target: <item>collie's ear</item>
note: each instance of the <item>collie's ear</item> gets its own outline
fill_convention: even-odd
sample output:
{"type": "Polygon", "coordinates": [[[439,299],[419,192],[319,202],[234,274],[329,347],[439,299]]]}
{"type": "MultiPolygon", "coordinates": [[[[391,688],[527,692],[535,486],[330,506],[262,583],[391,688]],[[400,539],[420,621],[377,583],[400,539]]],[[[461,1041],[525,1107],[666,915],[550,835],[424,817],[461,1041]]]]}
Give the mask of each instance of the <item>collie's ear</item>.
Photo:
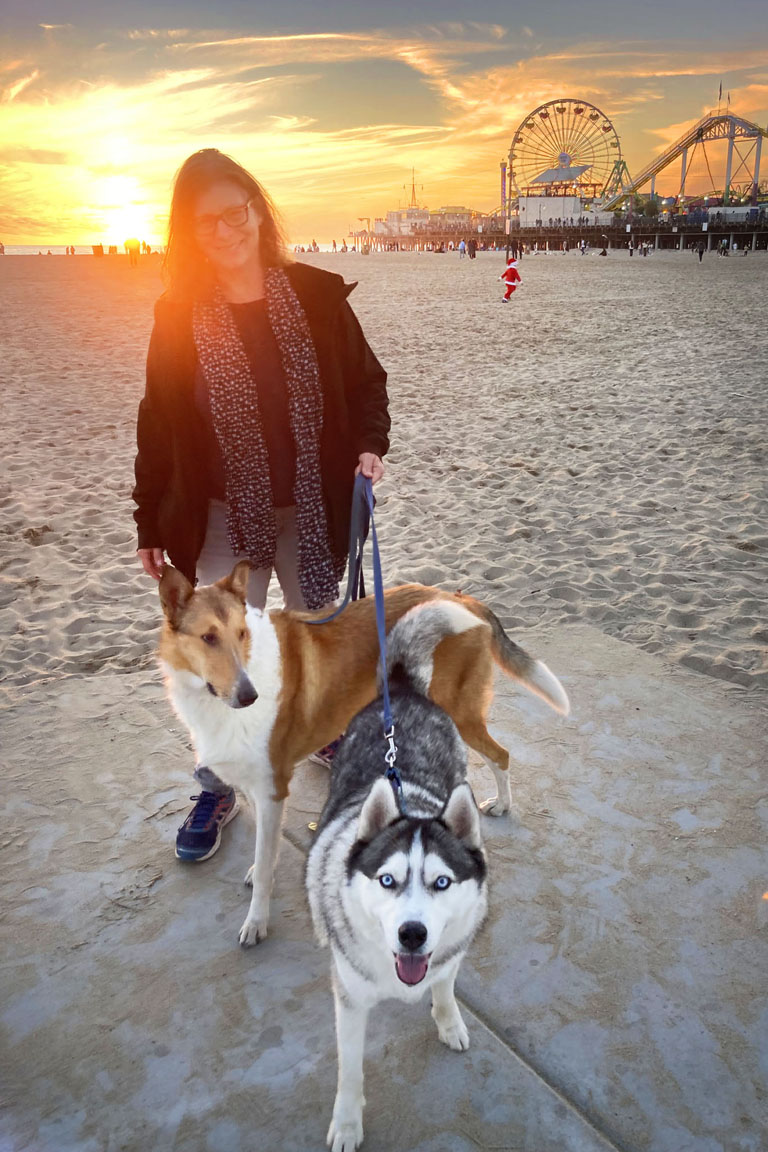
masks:
{"type": "Polygon", "coordinates": [[[167,621],[173,630],[177,628],[183,611],[194,593],[194,587],[180,571],[170,565],[166,564],[159,582],[159,592],[162,608],[167,621]]]}
{"type": "Polygon", "coordinates": [[[217,582],[218,586],[233,593],[244,605],[246,602],[249,578],[252,566],[248,559],[242,559],[237,562],[228,576],[217,582]]]}
{"type": "Polygon", "coordinates": [[[453,835],[464,842],[471,848],[478,849],[482,848],[479,813],[470,788],[468,784],[464,783],[457,786],[452,793],[441,817],[442,821],[453,835]]]}
{"type": "Polygon", "coordinates": [[[388,825],[398,819],[400,815],[392,787],[388,780],[382,776],[374,784],[361,810],[358,827],[358,839],[367,842],[371,840],[388,825]]]}

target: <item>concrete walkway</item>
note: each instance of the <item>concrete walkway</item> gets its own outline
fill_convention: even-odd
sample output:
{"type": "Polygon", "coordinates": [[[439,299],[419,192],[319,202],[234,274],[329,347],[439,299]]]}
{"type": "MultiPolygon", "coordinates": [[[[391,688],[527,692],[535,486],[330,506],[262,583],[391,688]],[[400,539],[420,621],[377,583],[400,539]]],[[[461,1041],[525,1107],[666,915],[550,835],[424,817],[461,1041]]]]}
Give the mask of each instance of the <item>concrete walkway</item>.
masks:
{"type": "MultiPolygon", "coordinates": [[[[458,989],[471,1037],[470,1052],[455,1055],[438,1043],[426,1000],[416,1011],[398,1005],[371,1020],[367,1048],[366,1152],[463,1152],[480,1148],[526,1152],[757,1152],[768,1147],[766,1120],[768,947],[765,765],[768,745],[764,700],[741,689],[677,668],[581,625],[517,638],[561,676],[571,696],[574,714],[565,721],[501,680],[491,730],[514,756],[515,817],[483,821],[492,875],[491,913],[461,972],[458,989]]],[[[235,820],[218,855],[201,866],[184,866],[173,858],[173,838],[191,791],[190,754],[154,675],[102,675],[34,687],[1,717],[5,812],[0,840],[3,882],[1,1149],[5,1152],[296,1152],[323,1148],[335,1090],[335,1043],[327,956],[312,940],[302,878],[308,822],[319,812],[326,785],[325,770],[304,764],[298,771],[286,820],[270,939],[246,952],[235,943],[248,901],[241,882],[253,849],[250,817],[235,820]]],[[[478,762],[471,773],[479,800],[489,791],[489,775],[478,762]]]]}

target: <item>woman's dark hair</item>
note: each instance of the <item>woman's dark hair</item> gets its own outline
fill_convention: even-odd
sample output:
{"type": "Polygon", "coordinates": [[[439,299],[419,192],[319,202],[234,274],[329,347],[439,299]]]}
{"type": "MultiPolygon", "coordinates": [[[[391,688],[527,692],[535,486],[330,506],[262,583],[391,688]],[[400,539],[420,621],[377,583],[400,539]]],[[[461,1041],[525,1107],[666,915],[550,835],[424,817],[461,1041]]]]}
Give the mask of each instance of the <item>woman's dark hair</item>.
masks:
{"type": "Polygon", "coordinates": [[[208,293],[212,286],[212,274],[197,245],[194,233],[194,212],[198,197],[216,183],[225,180],[238,184],[245,192],[249,201],[253,200],[261,220],[259,238],[260,257],[264,267],[282,266],[289,263],[283,227],[276,209],[269,196],[255,178],[232,158],[216,149],[208,148],[194,153],[184,163],[175,176],[169,220],[163,271],[170,293],[181,298],[194,298],[208,293]]]}

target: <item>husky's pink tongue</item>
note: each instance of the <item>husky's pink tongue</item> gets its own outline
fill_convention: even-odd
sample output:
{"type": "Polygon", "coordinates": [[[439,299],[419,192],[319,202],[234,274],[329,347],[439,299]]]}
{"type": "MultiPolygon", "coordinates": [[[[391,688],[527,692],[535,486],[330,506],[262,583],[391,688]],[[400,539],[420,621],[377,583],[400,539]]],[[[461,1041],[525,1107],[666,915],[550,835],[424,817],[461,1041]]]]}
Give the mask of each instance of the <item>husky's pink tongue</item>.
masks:
{"type": "Polygon", "coordinates": [[[410,985],[416,985],[424,979],[429,965],[429,955],[417,955],[409,954],[396,954],[396,971],[401,982],[410,985]]]}

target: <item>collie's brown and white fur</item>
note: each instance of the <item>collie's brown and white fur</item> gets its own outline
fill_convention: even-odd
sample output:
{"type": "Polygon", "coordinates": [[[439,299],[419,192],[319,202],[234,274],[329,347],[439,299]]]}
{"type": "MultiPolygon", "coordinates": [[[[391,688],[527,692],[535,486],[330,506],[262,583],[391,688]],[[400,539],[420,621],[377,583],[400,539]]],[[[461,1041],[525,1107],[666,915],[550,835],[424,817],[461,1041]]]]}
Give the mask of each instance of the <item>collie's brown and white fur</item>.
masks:
{"type": "MultiPolygon", "coordinates": [[[[351,718],[377,696],[378,640],[373,597],[352,602],[333,622],[315,626],[306,624],[313,614],[281,610],[263,613],[246,604],[249,562],[240,561],[225,580],[197,589],[173,566],[165,567],[159,589],[165,619],[158,652],[173,707],[190,732],[199,761],[246,796],[254,807],[256,824],[255,860],[244,879],[253,886],[249,912],[238,936],[242,945],[253,945],[267,935],[269,904],[283,809],[295,764],[342,733],[351,718]]],[[[429,696],[452,717],[465,743],[481,754],[494,773],[498,794],[480,806],[487,814],[501,815],[510,809],[509,754],[489,735],[485,723],[492,698],[494,662],[563,715],[569,712],[569,701],[558,679],[545,667],[508,639],[494,613],[473,598],[411,583],[385,592],[386,630],[414,606],[437,598],[458,602],[478,618],[478,627],[445,638],[436,648],[429,696]]]]}

